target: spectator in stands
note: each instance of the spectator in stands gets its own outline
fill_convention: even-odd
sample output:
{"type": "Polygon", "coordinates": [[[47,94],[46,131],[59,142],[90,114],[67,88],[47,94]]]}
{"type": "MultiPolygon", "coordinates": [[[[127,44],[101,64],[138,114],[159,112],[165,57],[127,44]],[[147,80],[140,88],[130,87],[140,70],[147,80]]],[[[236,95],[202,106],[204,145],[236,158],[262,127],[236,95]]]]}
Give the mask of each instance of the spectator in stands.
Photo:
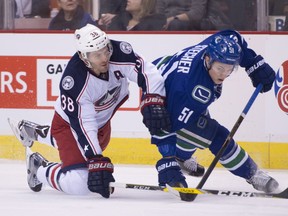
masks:
{"type": "Polygon", "coordinates": [[[25,17],[28,18],[37,17],[46,18],[50,17],[50,0],[15,0],[16,12],[16,18],[21,18],[25,17]]]}
{"type": "Polygon", "coordinates": [[[156,30],[163,30],[163,27],[166,23],[166,18],[164,15],[155,13],[156,0],[128,0],[125,12],[114,17],[111,22],[107,29],[108,30],[116,30],[129,31],[133,30],[133,31],[156,30]]]}
{"type": "Polygon", "coordinates": [[[167,19],[167,24],[165,25],[165,29],[168,30],[199,30],[200,28],[200,23],[206,13],[207,4],[207,0],[180,0],[182,1],[176,0],[157,0],[156,11],[165,15],[167,19]]]}
{"type": "Polygon", "coordinates": [[[58,0],[58,4],[60,9],[59,12],[51,21],[48,28],[50,30],[74,30],[82,27],[89,23],[95,25],[96,23],[95,21],[89,13],[85,12],[83,7],[79,4],[79,0],[58,0]]]}
{"type": "Polygon", "coordinates": [[[228,16],[230,8],[229,7],[227,0],[208,0],[207,3],[207,9],[205,18],[201,20],[201,30],[216,30],[233,29],[234,27],[230,17],[228,16]]]}
{"type": "Polygon", "coordinates": [[[99,15],[98,25],[101,27],[106,29],[109,24],[110,24],[112,19],[117,15],[124,12],[126,7],[127,1],[128,0],[100,0],[99,2],[100,6],[99,15]]]}

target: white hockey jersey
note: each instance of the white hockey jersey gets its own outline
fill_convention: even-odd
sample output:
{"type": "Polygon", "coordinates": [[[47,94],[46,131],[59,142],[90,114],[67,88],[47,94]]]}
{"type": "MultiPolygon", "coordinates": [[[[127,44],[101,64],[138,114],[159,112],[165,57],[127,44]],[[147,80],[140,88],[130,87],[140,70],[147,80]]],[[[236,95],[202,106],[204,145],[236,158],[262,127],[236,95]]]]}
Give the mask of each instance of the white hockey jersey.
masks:
{"type": "Polygon", "coordinates": [[[86,158],[91,158],[97,154],[101,154],[102,151],[97,138],[98,129],[104,126],[110,119],[119,106],[129,97],[128,80],[132,81],[137,83],[144,93],[157,94],[165,96],[164,82],[162,77],[155,66],[151,63],[146,61],[140,56],[134,52],[130,44],[126,42],[110,40],[113,47],[113,52],[109,62],[109,77],[107,81],[96,77],[79,57],[77,53],[70,60],[64,72],[60,82],[60,95],[56,102],[55,111],[66,121],[71,125],[71,129],[78,144],[83,153],[86,158]]]}

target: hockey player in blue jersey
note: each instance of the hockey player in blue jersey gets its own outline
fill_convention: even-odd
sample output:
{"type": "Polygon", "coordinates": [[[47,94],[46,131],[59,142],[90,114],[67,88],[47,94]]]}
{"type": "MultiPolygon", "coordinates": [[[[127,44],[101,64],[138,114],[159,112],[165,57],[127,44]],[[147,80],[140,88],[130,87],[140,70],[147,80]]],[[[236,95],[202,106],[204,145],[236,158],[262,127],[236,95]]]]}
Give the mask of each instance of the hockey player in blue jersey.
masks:
{"type": "MultiPolygon", "coordinates": [[[[159,173],[159,186],[165,186],[165,184],[187,187],[186,178],[182,175],[180,167],[188,172],[191,170],[189,160],[197,148],[203,149],[208,148],[216,156],[230,131],[209,116],[208,106],[221,96],[222,86],[225,79],[239,66],[245,68],[248,75],[251,78],[254,88],[261,82],[263,85],[262,93],[266,92],[270,90],[275,79],[275,72],[265,61],[261,55],[257,55],[247,44],[245,40],[238,32],[231,30],[225,30],[212,35],[199,44],[184,49],[171,56],[164,56],[154,61],[165,80],[166,98],[166,105],[172,125],[172,129],[170,132],[163,130],[144,118],[144,122],[152,135],[152,143],[156,144],[163,157],[157,162],[156,167],[159,173]]],[[[259,168],[245,150],[232,140],[220,159],[220,163],[232,173],[243,178],[256,189],[268,193],[275,191],[278,186],[278,182],[273,178],[259,168]]],[[[145,107],[141,110],[144,116],[146,111],[145,107]]]]}

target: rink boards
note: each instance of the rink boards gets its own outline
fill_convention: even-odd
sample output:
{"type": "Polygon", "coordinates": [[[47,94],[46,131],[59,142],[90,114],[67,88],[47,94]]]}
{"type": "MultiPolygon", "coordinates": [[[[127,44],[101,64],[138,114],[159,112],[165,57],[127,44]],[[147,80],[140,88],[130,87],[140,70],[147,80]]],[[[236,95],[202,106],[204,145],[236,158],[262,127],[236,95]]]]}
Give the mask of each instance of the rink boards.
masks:
{"type": "MultiPolygon", "coordinates": [[[[115,164],[144,164],[154,165],[159,158],[161,157],[155,145],[150,144],[150,140],[146,139],[112,138],[112,139],[107,149],[105,150],[104,155],[110,157],[115,164]]],[[[288,162],[287,157],[288,147],[288,143],[274,143],[252,142],[239,142],[238,144],[245,149],[260,167],[268,169],[288,169],[288,162]]],[[[0,136],[0,143],[1,149],[0,154],[0,158],[19,160],[24,160],[25,155],[24,152],[24,148],[14,136],[0,136]]],[[[58,153],[57,150],[46,145],[35,142],[32,148],[33,151],[38,151],[44,155],[51,161],[59,161],[58,153]]],[[[200,163],[208,168],[214,157],[208,149],[196,151],[195,155],[200,163]]]]}
{"type": "MultiPolygon", "coordinates": [[[[7,122],[7,116],[17,120],[25,119],[42,124],[49,124],[53,115],[53,105],[57,97],[59,80],[70,58],[75,52],[72,32],[50,33],[29,33],[15,32],[0,33],[0,92],[0,158],[24,159],[23,149],[15,139],[7,122]]],[[[263,56],[277,72],[277,80],[271,92],[259,95],[235,135],[235,140],[264,168],[288,168],[288,129],[288,72],[287,33],[247,33],[242,34],[252,48],[263,56]]],[[[153,164],[160,156],[155,146],[150,144],[148,131],[142,123],[142,117],[139,111],[140,99],[139,89],[136,85],[131,83],[130,88],[130,98],[120,109],[112,119],[112,140],[105,154],[110,156],[114,163],[153,164]]],[[[191,33],[183,32],[159,33],[149,34],[141,32],[137,34],[125,33],[116,33],[110,34],[110,39],[129,41],[133,46],[135,51],[143,55],[147,60],[151,61],[160,56],[173,53],[198,42],[210,35],[206,32],[197,32],[191,33]]],[[[244,69],[240,68],[225,81],[221,98],[210,107],[210,115],[230,130],[233,126],[251,95],[254,89],[244,69]]],[[[209,151],[204,150],[196,152],[199,161],[207,167],[213,159],[209,151]]],[[[43,152],[53,160],[58,160],[57,152],[41,145],[35,145],[35,149],[43,152]]]]}

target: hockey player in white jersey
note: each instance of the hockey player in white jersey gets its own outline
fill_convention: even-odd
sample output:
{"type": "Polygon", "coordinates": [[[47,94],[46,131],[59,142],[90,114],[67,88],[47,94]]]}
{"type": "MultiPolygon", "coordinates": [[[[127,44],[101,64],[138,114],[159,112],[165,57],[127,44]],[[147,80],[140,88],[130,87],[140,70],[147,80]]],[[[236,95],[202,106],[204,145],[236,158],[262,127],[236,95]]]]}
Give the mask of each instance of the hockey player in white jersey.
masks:
{"type": "MultiPolygon", "coordinates": [[[[162,132],[152,133],[152,143],[156,144],[163,157],[157,164],[156,167],[159,172],[159,184],[164,186],[168,182],[175,180],[179,182],[178,176],[173,174],[172,169],[177,173],[179,169],[176,162],[177,160],[184,169],[190,169],[187,161],[198,147],[201,149],[208,148],[215,156],[224,143],[230,131],[209,116],[208,106],[221,96],[223,81],[239,66],[244,67],[255,88],[261,83],[263,86],[262,93],[269,91],[272,87],[275,77],[274,71],[261,55],[257,55],[248,45],[244,38],[237,31],[229,30],[217,32],[198,44],[181,50],[173,55],[162,57],[154,61],[165,80],[166,100],[166,105],[171,121],[171,133],[160,133],[162,132]],[[169,163],[175,165],[167,167],[162,165],[169,163]]],[[[247,152],[232,139],[219,161],[220,163],[232,173],[244,179],[256,189],[268,193],[275,191],[278,186],[278,182],[273,178],[259,168],[247,152]]],[[[186,186],[186,182],[182,181],[183,185],[186,186]]]]}
{"type": "Polygon", "coordinates": [[[31,147],[34,141],[50,144],[58,149],[62,164],[49,162],[38,153],[28,154],[28,183],[31,189],[36,192],[41,190],[43,184],[68,194],[81,195],[91,192],[98,193],[108,199],[114,188],[109,188],[109,183],[115,181],[113,175],[113,165],[110,159],[102,155],[109,142],[111,129],[110,120],[115,112],[127,99],[129,95],[128,86],[128,80],[138,83],[144,94],[143,98],[147,103],[142,106],[146,109],[145,119],[149,119],[149,124],[164,130],[170,131],[170,121],[164,104],[165,92],[163,79],[155,65],[146,61],[139,55],[135,53],[129,43],[122,41],[109,40],[105,32],[93,25],[87,24],[86,26],[75,31],[75,40],[78,52],[71,58],[63,74],[59,85],[60,95],[56,102],[54,115],[51,126],[42,126],[26,120],[21,121],[12,127],[17,137],[27,148],[31,147]],[[153,102],[157,102],[156,106],[153,102]]]}

